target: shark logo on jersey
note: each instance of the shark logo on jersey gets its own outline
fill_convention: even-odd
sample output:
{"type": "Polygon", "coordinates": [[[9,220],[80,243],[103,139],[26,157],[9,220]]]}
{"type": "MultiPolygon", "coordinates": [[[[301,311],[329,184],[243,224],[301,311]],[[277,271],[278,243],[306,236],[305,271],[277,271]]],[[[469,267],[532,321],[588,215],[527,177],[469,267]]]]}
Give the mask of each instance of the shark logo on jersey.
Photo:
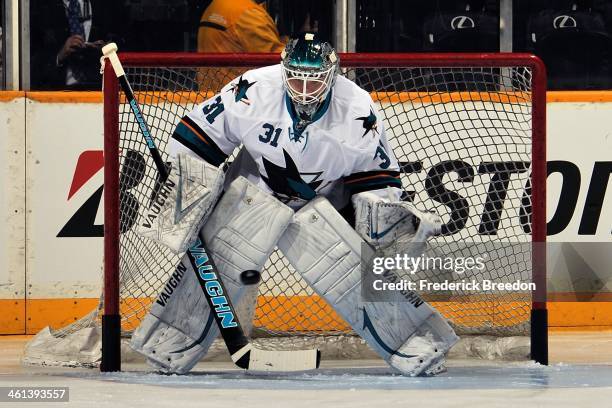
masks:
{"type": "Polygon", "coordinates": [[[308,143],[308,138],[309,134],[307,133],[309,132],[304,129],[300,130],[294,129],[296,128],[292,126],[288,128],[288,130],[289,140],[296,143],[303,143],[302,151],[304,151],[308,143]]]}
{"type": "Polygon", "coordinates": [[[296,131],[293,127],[289,127],[288,129],[289,137],[290,141],[297,142],[297,143],[301,142],[302,138],[307,137],[307,132],[304,136],[303,131],[297,130],[296,131]]]}
{"type": "Polygon", "coordinates": [[[293,199],[297,198],[305,200],[310,200],[316,196],[316,189],[321,186],[322,180],[319,179],[323,172],[305,173],[299,172],[295,163],[287,151],[283,149],[285,161],[285,168],[277,165],[269,161],[264,157],[263,162],[267,175],[267,177],[262,174],[262,178],[271,189],[278,195],[293,199]],[[305,181],[304,177],[311,180],[309,182],[305,181]]]}
{"type": "Polygon", "coordinates": [[[368,132],[372,131],[373,136],[375,135],[373,134],[378,134],[377,123],[377,119],[372,109],[370,109],[370,112],[368,116],[365,116],[356,118],[356,120],[362,120],[363,122],[363,127],[365,131],[362,137],[365,137],[368,132]]]}
{"type": "Polygon", "coordinates": [[[236,84],[233,84],[230,90],[234,92],[235,102],[242,102],[246,104],[251,104],[247,96],[247,92],[249,88],[257,82],[257,81],[250,82],[241,76],[236,84]]]}

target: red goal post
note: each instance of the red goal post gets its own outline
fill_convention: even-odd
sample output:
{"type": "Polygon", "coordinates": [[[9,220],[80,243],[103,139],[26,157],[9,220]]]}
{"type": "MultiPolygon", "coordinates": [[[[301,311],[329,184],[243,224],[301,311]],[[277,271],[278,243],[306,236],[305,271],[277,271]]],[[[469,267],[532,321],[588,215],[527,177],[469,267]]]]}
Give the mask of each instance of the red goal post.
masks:
{"type": "MultiPolygon", "coordinates": [[[[500,72],[506,69],[513,69],[512,74],[505,78],[510,81],[517,75],[516,66],[526,70],[528,86],[522,86],[516,91],[503,93],[489,92],[487,87],[480,89],[478,84],[468,88],[455,87],[446,92],[433,93],[426,91],[395,92],[392,85],[393,77],[381,83],[382,91],[376,91],[374,97],[399,99],[417,97],[430,103],[443,103],[470,98],[486,102],[513,103],[512,98],[528,100],[531,126],[530,205],[530,223],[533,251],[531,277],[538,287],[532,295],[530,316],[531,358],[539,363],[547,364],[546,260],[543,246],[535,244],[546,242],[546,73],[542,61],[530,54],[501,53],[469,54],[454,53],[446,54],[370,54],[351,53],[340,55],[341,66],[358,73],[367,70],[404,68],[429,70],[462,68],[500,72]]],[[[120,112],[121,97],[119,85],[110,65],[107,60],[104,77],[104,209],[104,310],[102,320],[102,354],[101,371],[120,371],[121,302],[120,253],[120,190],[120,165],[120,118],[130,113],[120,112]]],[[[127,53],[118,55],[129,76],[129,68],[166,67],[179,68],[192,67],[196,70],[202,68],[252,68],[279,63],[279,57],[275,54],[216,54],[172,53],[127,53]]],[[[138,97],[139,90],[136,86],[135,93],[138,97]]],[[[497,79],[505,76],[494,74],[497,79]]],[[[146,118],[148,111],[143,109],[146,118]]]]}

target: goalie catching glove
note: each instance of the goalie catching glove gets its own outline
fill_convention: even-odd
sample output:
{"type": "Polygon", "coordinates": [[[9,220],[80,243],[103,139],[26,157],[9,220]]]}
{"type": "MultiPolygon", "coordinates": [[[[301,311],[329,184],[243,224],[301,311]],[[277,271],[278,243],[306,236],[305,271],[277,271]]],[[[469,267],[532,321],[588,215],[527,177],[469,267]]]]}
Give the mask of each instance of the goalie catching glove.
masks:
{"type": "Polygon", "coordinates": [[[223,171],[194,155],[179,153],[173,161],[169,177],[159,186],[152,204],[141,217],[136,232],[142,236],[164,245],[176,253],[183,253],[191,246],[221,193],[224,181],[224,175],[223,171]]]}
{"type": "Polygon", "coordinates": [[[408,202],[400,201],[393,201],[382,197],[378,194],[386,190],[375,190],[379,193],[367,191],[354,195],[352,199],[355,210],[355,229],[364,240],[379,250],[384,250],[392,247],[400,252],[402,244],[411,243],[411,248],[414,248],[414,243],[424,243],[430,238],[441,233],[442,219],[434,212],[421,211],[408,202]]]}

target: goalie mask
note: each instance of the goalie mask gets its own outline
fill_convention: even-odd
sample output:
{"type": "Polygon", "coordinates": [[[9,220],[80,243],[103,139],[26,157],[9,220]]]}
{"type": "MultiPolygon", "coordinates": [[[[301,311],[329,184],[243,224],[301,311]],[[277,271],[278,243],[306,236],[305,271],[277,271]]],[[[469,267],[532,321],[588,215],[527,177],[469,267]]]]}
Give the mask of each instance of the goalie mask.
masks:
{"type": "Polygon", "coordinates": [[[333,86],[339,70],[339,59],[333,47],[329,43],[319,40],[313,33],[306,33],[297,39],[291,40],[281,54],[282,76],[284,85],[297,113],[299,120],[297,127],[302,129],[313,120],[314,115],[325,100],[333,86]]]}

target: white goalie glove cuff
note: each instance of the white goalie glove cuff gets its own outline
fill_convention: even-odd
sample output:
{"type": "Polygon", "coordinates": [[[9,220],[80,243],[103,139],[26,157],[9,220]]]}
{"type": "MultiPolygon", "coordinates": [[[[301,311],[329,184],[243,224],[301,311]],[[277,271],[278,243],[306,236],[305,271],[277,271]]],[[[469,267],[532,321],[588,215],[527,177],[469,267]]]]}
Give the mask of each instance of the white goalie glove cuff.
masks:
{"type": "Polygon", "coordinates": [[[141,214],[136,232],[140,235],[164,245],[176,253],[183,253],[190,247],[221,193],[224,181],[224,174],[222,170],[193,155],[183,154],[178,154],[173,161],[169,177],[161,187],[152,205],[141,214]]]}
{"type": "Polygon", "coordinates": [[[408,242],[423,242],[441,232],[442,220],[436,213],[418,210],[411,203],[400,201],[390,201],[373,192],[362,192],[353,196],[352,200],[355,210],[355,229],[364,240],[377,248],[384,248],[399,241],[408,242]]]}

